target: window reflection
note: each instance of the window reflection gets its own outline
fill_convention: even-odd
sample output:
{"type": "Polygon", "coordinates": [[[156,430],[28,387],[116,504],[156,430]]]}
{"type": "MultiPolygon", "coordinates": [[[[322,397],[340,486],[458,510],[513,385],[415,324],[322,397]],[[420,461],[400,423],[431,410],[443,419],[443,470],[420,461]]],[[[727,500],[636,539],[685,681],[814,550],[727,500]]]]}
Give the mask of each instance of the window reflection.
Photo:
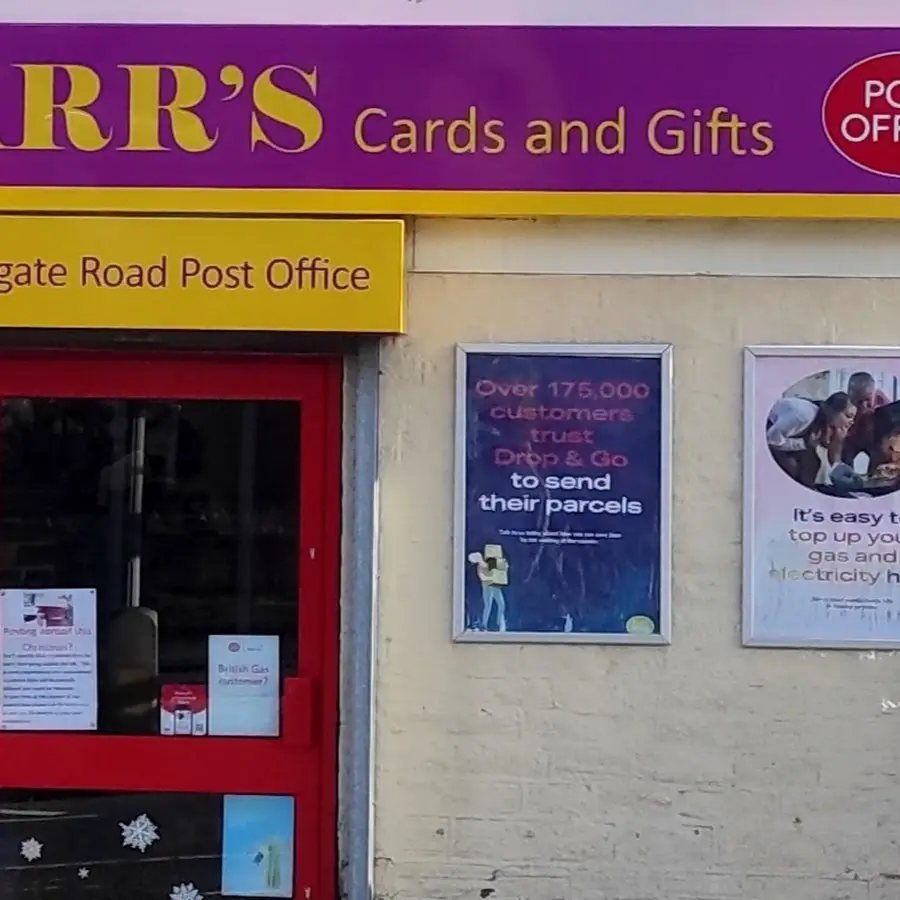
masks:
{"type": "Polygon", "coordinates": [[[141,401],[110,399],[14,399],[3,402],[0,446],[0,588],[97,588],[100,683],[99,731],[119,733],[159,733],[159,693],[163,684],[206,684],[208,638],[210,634],[267,634],[280,636],[281,677],[297,673],[300,405],[282,401],[141,401]]]}

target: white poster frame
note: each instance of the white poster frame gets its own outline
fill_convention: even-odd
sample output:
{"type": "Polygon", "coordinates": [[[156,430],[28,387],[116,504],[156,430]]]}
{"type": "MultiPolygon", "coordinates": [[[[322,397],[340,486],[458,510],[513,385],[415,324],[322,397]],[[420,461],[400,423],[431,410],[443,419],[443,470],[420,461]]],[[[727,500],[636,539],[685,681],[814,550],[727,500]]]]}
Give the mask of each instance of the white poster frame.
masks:
{"type": "Polygon", "coordinates": [[[742,594],[742,645],[748,648],[842,650],[890,650],[900,648],[900,640],[880,639],[869,640],[855,639],[841,640],[837,639],[767,638],[760,637],[755,626],[757,605],[754,561],[756,549],[754,532],[756,495],[754,464],[759,424],[756,420],[756,369],[758,360],[768,358],[793,358],[864,359],[869,360],[890,359],[895,366],[900,366],[900,346],[816,345],[767,345],[748,345],[744,348],[743,433],[742,594]]]}

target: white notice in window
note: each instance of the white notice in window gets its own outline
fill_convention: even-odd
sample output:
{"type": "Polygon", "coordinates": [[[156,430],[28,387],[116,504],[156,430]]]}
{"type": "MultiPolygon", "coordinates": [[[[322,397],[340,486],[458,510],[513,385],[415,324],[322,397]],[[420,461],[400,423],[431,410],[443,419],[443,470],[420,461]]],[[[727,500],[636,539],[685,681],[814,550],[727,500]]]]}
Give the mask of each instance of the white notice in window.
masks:
{"type": "Polygon", "coordinates": [[[227,635],[209,636],[208,655],[208,734],[223,736],[278,736],[280,708],[279,671],[279,636],[227,635]]]}
{"type": "Polygon", "coordinates": [[[0,590],[0,627],[2,634],[0,729],[30,731],[97,730],[97,597],[94,589],[59,589],[37,590],[0,590]]]}

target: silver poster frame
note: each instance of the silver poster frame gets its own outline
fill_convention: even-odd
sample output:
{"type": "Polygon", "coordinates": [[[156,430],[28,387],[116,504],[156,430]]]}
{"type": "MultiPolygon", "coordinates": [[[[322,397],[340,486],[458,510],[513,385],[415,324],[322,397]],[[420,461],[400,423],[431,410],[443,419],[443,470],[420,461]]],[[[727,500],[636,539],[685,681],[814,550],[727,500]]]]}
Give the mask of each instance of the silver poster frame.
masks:
{"type": "Polygon", "coordinates": [[[756,391],[756,364],[759,359],[778,357],[782,358],[859,359],[890,359],[896,364],[900,357],[900,346],[810,345],[752,345],[744,348],[743,397],[743,503],[742,526],[742,643],[746,648],[860,650],[897,649],[900,645],[900,640],[853,640],[785,638],[760,638],[755,631],[756,589],[753,561],[755,557],[755,518],[756,490],[753,464],[758,447],[758,433],[759,423],[755,421],[756,391]]]}
{"type": "Polygon", "coordinates": [[[672,548],[672,468],[673,374],[672,345],[660,343],[465,343],[456,345],[456,358],[453,539],[452,543],[453,579],[452,640],[459,643],[504,644],[590,644],[663,646],[671,644],[672,548]],[[602,358],[611,356],[659,359],[661,364],[660,449],[660,617],[658,634],[642,635],[605,633],[481,632],[467,630],[465,626],[465,570],[466,445],[467,441],[466,388],[468,355],[476,353],[498,355],[573,356],[602,358]]]}

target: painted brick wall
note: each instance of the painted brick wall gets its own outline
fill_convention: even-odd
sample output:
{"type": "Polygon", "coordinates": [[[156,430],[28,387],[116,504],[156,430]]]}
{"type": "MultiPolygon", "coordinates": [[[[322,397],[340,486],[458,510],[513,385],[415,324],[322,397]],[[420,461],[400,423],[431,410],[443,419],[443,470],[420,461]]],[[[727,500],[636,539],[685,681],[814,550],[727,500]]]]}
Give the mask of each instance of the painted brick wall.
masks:
{"type": "Polygon", "coordinates": [[[413,275],[410,281],[410,333],[384,349],[382,495],[376,794],[377,895],[384,900],[731,900],[887,900],[900,897],[898,750],[900,658],[888,653],[765,651],[740,648],[741,346],[750,343],[900,343],[900,283],[884,280],[413,275]],[[674,643],[670,648],[461,646],[450,643],[453,344],[481,340],[667,340],[675,345],[674,643]]]}

